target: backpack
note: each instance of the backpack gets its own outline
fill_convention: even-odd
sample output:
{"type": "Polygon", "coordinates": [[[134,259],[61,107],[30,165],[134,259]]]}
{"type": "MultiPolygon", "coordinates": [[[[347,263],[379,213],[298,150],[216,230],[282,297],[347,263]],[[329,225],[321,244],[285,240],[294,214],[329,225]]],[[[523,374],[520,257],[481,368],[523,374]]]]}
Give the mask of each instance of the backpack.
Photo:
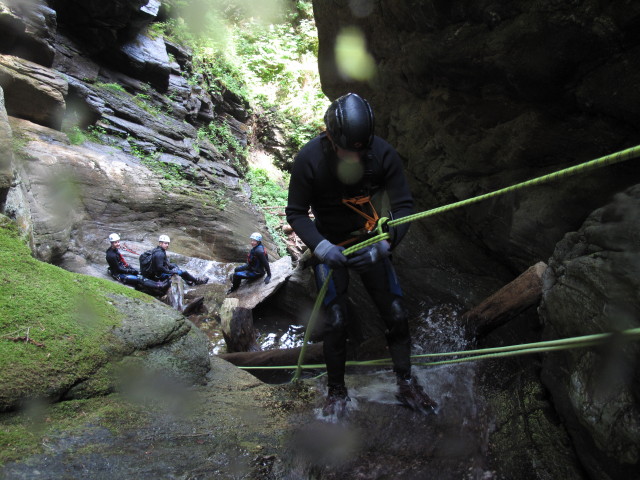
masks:
{"type": "Polygon", "coordinates": [[[145,277],[149,278],[153,276],[152,263],[153,253],[155,249],[144,251],[139,257],[140,273],[145,277]]]}

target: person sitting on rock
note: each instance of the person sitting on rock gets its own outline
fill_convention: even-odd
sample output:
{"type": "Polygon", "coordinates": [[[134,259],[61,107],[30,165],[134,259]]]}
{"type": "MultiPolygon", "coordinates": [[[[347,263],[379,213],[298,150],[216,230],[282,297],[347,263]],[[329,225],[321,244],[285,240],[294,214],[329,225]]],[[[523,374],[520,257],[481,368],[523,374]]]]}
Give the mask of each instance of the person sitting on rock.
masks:
{"type": "Polygon", "coordinates": [[[106,251],[106,260],[109,266],[108,271],[111,276],[118,281],[130,285],[137,285],[140,281],[139,271],[130,266],[126,261],[120,251],[120,236],[116,233],[111,233],[108,238],[110,246],[106,251]]]}
{"type": "Polygon", "coordinates": [[[232,277],[232,286],[227,292],[228,295],[239,288],[242,279],[256,279],[262,277],[266,271],[267,275],[263,284],[268,284],[271,280],[271,272],[266,250],[262,244],[262,234],[255,232],[250,235],[251,245],[252,247],[248,254],[246,263],[235,268],[232,277]]]}
{"type": "Polygon", "coordinates": [[[175,264],[168,262],[166,251],[169,247],[170,241],[169,235],[159,235],[158,246],[152,250],[152,255],[151,268],[153,280],[162,280],[169,279],[174,275],[178,275],[189,285],[198,285],[208,283],[209,278],[205,276],[196,278],[187,271],[181,269],[175,264]]]}

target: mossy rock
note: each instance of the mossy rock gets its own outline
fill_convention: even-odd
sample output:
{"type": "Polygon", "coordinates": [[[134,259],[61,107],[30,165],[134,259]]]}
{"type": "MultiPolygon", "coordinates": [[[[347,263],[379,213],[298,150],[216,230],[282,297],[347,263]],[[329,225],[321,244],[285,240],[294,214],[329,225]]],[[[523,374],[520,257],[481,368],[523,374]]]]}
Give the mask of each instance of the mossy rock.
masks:
{"type": "Polygon", "coordinates": [[[114,365],[127,356],[139,357],[146,370],[165,372],[171,376],[196,384],[209,369],[206,337],[178,312],[146,295],[111,281],[72,273],[34,259],[28,248],[19,237],[18,231],[6,217],[0,217],[0,271],[4,272],[0,280],[0,385],[0,411],[14,409],[34,399],[54,401],[67,397],[84,398],[112,392],[121,380],[114,365]]]}

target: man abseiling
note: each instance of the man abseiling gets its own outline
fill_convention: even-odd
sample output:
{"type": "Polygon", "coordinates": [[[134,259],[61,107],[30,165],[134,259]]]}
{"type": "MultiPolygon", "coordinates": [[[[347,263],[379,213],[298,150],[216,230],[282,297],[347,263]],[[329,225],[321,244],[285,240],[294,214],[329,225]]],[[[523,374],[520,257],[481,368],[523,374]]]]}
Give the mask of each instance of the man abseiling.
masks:
{"type": "Polygon", "coordinates": [[[343,415],[349,398],[344,378],[349,319],[347,297],[350,269],[359,274],[365,287],[381,315],[386,327],[386,338],[396,376],[398,389],[396,397],[406,406],[426,413],[434,411],[437,405],[425,392],[411,372],[410,351],[411,344],[407,315],[402,303],[403,294],[391,261],[391,253],[408,231],[408,223],[390,229],[391,238],[360,249],[348,258],[343,253],[344,247],[362,242],[376,226],[383,193],[388,195],[391,218],[397,219],[413,214],[413,200],[404,175],[402,162],[396,150],[387,142],[374,134],[374,114],[368,102],[357,94],[349,93],[335,100],[326,111],[324,119],[326,131],[308,142],[296,155],[291,174],[286,211],[287,220],[298,236],[313,252],[317,260],[314,270],[318,290],[322,286],[329,272],[333,271],[324,301],[325,320],[323,349],[327,371],[328,393],[323,410],[324,415],[343,415]],[[310,208],[315,220],[308,214],[310,208]]]}

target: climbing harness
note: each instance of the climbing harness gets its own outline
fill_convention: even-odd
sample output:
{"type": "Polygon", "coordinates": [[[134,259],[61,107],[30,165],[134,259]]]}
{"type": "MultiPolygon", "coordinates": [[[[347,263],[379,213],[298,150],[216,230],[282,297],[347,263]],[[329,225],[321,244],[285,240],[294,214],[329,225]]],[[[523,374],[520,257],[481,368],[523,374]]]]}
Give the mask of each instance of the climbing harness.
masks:
{"type": "Polygon", "coordinates": [[[366,220],[364,227],[364,233],[369,233],[374,230],[379,218],[378,214],[371,202],[371,198],[368,194],[356,197],[342,199],[342,203],[354,211],[366,220]],[[367,204],[370,208],[371,214],[366,213],[364,208],[367,204]]]}
{"type": "MultiPolygon", "coordinates": [[[[375,230],[376,235],[364,241],[343,250],[343,254],[347,256],[362,248],[390,238],[389,228],[402,224],[435,215],[528,187],[563,178],[575,174],[587,172],[605,166],[623,162],[640,156],[640,145],[627,149],[549,174],[534,178],[517,184],[464,200],[411,215],[398,219],[390,220],[385,217],[378,220],[375,230]]],[[[489,358],[484,355],[500,356],[515,355],[527,353],[537,353],[543,351],[550,351],[576,347],[570,343],[544,347],[513,348],[508,350],[477,355],[463,359],[424,363],[418,365],[440,365],[446,363],[455,363],[472,359],[489,358]]],[[[319,310],[327,290],[332,271],[330,270],[319,292],[307,326],[295,373],[291,381],[293,382],[299,379],[303,366],[303,361],[307,343],[319,310]]],[[[640,339],[640,329],[633,329],[620,333],[629,335],[634,340],[640,339]]],[[[367,362],[346,362],[346,365],[382,365],[381,361],[374,361],[367,362]]],[[[322,368],[326,365],[305,365],[304,368],[322,368]]],[[[455,352],[445,355],[463,355],[463,352],[455,352]]],[[[246,367],[250,368],[285,368],[283,367],[246,367]]],[[[485,352],[491,349],[473,351],[476,353],[485,352]]],[[[584,343],[580,347],[589,346],[594,344],[584,343]]],[[[600,335],[615,335],[606,333],[600,335]]]]}
{"type": "Polygon", "coordinates": [[[349,233],[354,236],[338,244],[340,246],[345,246],[357,241],[366,235],[370,235],[375,229],[379,220],[379,216],[371,201],[371,197],[368,195],[359,196],[350,198],[343,198],[342,203],[349,208],[365,219],[365,225],[360,229],[349,233]],[[369,214],[364,210],[367,206],[370,212],[369,214]]]}

